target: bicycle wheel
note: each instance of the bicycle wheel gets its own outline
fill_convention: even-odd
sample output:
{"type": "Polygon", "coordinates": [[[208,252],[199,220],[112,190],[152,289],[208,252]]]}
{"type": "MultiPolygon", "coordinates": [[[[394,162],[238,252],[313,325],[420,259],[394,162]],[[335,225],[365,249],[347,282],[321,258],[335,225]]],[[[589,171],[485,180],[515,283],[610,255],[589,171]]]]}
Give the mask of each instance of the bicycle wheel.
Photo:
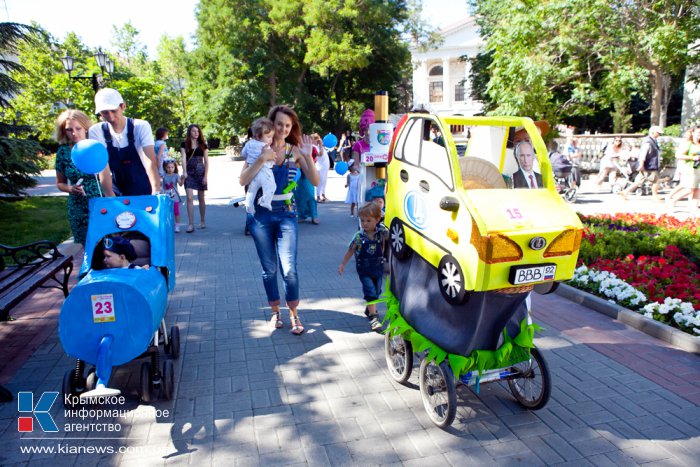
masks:
{"type": "Polygon", "coordinates": [[[408,380],[412,372],[413,362],[413,352],[411,342],[406,340],[400,335],[391,336],[387,332],[385,335],[385,358],[391,377],[397,382],[403,384],[408,380]]]}
{"type": "Polygon", "coordinates": [[[449,427],[452,423],[456,414],[456,393],[454,379],[452,372],[444,361],[439,365],[432,361],[422,360],[420,367],[419,379],[421,396],[425,409],[433,423],[443,429],[449,427]]]}
{"type": "Polygon", "coordinates": [[[537,348],[531,349],[531,359],[517,364],[510,368],[520,375],[508,380],[508,384],[511,391],[518,402],[525,407],[531,410],[536,410],[545,406],[549,399],[551,391],[551,376],[545,361],[541,354],[537,348]]]}

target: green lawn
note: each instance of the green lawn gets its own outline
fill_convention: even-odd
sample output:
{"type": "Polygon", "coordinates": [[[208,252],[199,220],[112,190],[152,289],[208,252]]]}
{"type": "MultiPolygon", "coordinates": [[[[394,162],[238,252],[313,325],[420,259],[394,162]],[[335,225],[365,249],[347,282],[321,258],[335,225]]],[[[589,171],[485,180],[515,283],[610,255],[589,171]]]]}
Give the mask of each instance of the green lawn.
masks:
{"type": "Polygon", "coordinates": [[[0,230],[0,244],[11,246],[23,245],[40,240],[50,240],[58,244],[70,237],[71,233],[67,216],[67,196],[54,196],[52,197],[37,197],[0,199],[0,219],[3,219],[3,224],[0,230]]]}
{"type": "Polygon", "coordinates": [[[224,156],[226,153],[225,154],[225,149],[210,149],[209,152],[209,156],[212,157],[224,156]]]}

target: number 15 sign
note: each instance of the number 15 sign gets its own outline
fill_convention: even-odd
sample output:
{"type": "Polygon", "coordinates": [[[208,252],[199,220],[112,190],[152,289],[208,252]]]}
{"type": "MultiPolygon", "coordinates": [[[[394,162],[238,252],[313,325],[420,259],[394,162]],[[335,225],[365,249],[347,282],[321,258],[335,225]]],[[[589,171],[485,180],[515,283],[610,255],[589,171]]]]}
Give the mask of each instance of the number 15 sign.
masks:
{"type": "Polygon", "coordinates": [[[102,294],[98,295],[91,295],[92,306],[93,322],[95,323],[114,322],[116,319],[114,309],[114,300],[112,294],[102,294]]]}

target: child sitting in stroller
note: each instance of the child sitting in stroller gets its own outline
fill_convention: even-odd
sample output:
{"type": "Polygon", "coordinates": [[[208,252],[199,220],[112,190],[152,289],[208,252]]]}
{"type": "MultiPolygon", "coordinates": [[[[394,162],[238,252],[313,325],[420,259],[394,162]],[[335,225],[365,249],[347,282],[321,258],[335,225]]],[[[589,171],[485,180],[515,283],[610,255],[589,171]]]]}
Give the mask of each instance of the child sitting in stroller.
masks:
{"type": "Polygon", "coordinates": [[[142,267],[132,263],[137,257],[135,250],[130,241],[124,237],[118,236],[110,237],[104,239],[103,243],[104,265],[107,269],[111,268],[148,269],[148,264],[142,267]]]}

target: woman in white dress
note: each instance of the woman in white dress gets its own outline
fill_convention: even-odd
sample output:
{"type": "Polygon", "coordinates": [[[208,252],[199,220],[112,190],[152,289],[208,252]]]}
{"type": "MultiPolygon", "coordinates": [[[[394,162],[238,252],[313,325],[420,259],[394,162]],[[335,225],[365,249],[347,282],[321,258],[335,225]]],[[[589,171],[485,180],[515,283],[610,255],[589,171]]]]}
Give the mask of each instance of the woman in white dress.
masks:
{"type": "Polygon", "coordinates": [[[316,188],[316,198],[317,202],[322,203],[328,201],[325,193],[329,170],[330,168],[330,160],[323,147],[323,142],[321,138],[318,134],[311,135],[313,142],[319,149],[320,154],[317,158],[316,162],[316,166],[319,173],[319,182],[316,188]]]}

